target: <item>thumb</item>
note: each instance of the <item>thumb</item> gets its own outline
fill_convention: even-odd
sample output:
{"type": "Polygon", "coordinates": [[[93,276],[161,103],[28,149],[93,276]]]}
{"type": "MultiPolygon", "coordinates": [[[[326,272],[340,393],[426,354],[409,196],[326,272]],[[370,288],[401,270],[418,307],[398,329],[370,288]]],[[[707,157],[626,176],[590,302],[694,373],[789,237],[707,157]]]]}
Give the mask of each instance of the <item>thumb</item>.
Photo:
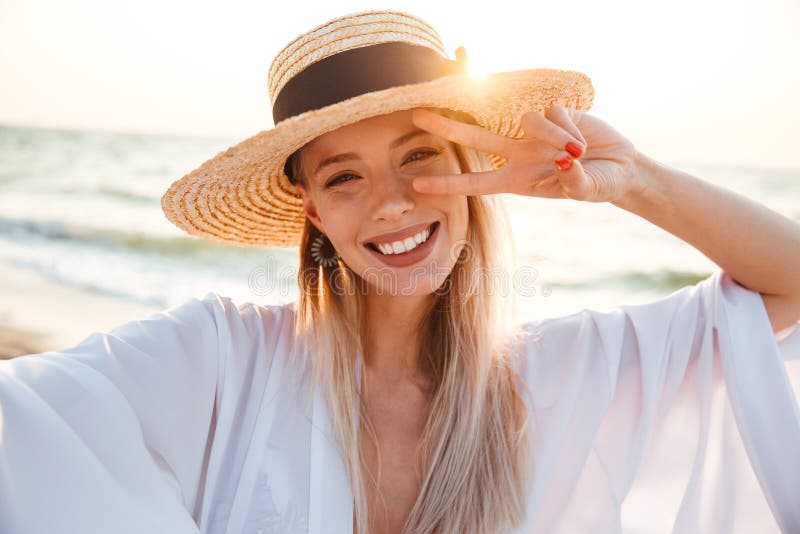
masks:
{"type": "Polygon", "coordinates": [[[575,200],[587,200],[592,195],[591,186],[591,182],[585,174],[583,167],[578,159],[574,159],[570,168],[566,170],[561,170],[556,164],[556,174],[566,197],[575,200]]]}

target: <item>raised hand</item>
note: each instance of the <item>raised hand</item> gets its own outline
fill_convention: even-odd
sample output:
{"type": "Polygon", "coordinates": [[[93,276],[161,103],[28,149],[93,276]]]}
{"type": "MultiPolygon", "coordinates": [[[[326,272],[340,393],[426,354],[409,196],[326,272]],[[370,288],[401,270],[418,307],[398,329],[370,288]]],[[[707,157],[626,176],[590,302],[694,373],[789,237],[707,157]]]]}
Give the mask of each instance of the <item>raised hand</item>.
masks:
{"type": "Polygon", "coordinates": [[[426,193],[475,195],[482,194],[509,193],[547,198],[567,198],[590,202],[609,202],[620,199],[639,186],[635,174],[638,153],[633,144],[608,124],[587,113],[556,104],[545,113],[534,111],[524,114],[520,122],[525,135],[519,139],[512,139],[492,132],[479,126],[462,123],[423,109],[414,109],[411,120],[419,127],[449,140],[478,150],[504,157],[508,163],[499,170],[452,175],[421,176],[414,179],[413,184],[418,191],[426,193]],[[561,170],[556,161],[569,164],[566,170],[561,170]]]}

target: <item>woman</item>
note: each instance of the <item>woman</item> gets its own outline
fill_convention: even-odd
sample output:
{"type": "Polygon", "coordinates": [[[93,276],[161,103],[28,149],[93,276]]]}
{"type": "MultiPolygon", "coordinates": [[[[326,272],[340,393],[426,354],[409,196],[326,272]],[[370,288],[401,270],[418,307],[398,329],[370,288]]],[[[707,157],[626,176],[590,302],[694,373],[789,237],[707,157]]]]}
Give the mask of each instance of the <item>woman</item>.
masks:
{"type": "Polygon", "coordinates": [[[793,496],[800,487],[800,423],[783,360],[800,357],[800,277],[800,228],[745,198],[653,161],[607,124],[587,113],[593,95],[589,79],[577,72],[542,70],[503,73],[479,82],[464,77],[464,53],[451,63],[432,27],[407,13],[383,11],[354,14],[330,21],[299,37],[278,54],[269,72],[275,127],[221,153],[173,184],[161,201],[168,219],[195,235],[241,245],[270,246],[300,244],[300,301],[286,306],[239,305],[214,294],[92,337],[67,350],[18,358],[0,367],[0,400],[4,429],[0,468],[0,525],[4,532],[453,532],[612,532],[641,527],[635,514],[623,514],[622,502],[658,474],[665,487],[655,500],[664,517],[649,515],[642,531],[721,532],[800,528],[800,511],[793,496]],[[614,204],[649,220],[697,247],[725,271],[650,304],[537,320],[506,333],[501,296],[481,274],[503,264],[506,226],[494,192],[614,204]],[[674,440],[696,435],[689,447],[674,440]]]}

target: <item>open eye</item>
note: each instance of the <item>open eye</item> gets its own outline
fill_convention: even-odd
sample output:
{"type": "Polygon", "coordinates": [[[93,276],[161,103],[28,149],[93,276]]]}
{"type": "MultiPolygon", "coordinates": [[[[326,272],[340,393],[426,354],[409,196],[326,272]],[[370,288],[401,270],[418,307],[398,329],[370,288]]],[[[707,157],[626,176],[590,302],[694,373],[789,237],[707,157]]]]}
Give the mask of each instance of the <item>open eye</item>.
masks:
{"type": "Polygon", "coordinates": [[[346,178],[357,178],[357,175],[350,173],[342,173],[328,181],[325,185],[326,188],[346,182],[351,180],[346,178]]]}
{"type": "MultiPolygon", "coordinates": [[[[411,162],[427,159],[439,155],[442,150],[432,149],[420,149],[412,152],[401,164],[413,163],[411,162]]],[[[359,176],[349,172],[345,172],[334,177],[327,182],[323,187],[328,188],[359,178],[359,176]]]]}
{"type": "Polygon", "coordinates": [[[441,150],[427,149],[423,149],[421,150],[417,150],[411,153],[403,162],[404,164],[406,163],[428,158],[440,154],[441,150]]]}

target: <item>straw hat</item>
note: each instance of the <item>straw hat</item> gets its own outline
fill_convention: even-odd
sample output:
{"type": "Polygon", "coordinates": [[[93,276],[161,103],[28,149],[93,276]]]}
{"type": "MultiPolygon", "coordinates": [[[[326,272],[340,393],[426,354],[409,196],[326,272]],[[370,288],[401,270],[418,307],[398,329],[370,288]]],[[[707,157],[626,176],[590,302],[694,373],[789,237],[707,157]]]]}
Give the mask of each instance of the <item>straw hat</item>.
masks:
{"type": "MultiPolygon", "coordinates": [[[[456,60],[449,59],[438,33],[428,23],[412,15],[396,11],[368,11],[333,19],[297,37],[276,55],[269,70],[269,89],[275,128],[261,132],[225,150],[173,183],[160,200],[166,218],[187,232],[200,237],[241,246],[298,246],[305,219],[300,196],[284,169],[287,158],[306,143],[327,132],[369,117],[419,107],[445,108],[469,114],[478,125],[505,136],[521,138],[520,117],[530,110],[545,111],[557,103],[583,111],[590,109],[595,91],[588,76],[579,72],[550,69],[536,69],[497,73],[475,80],[468,75],[463,47],[456,51],[456,60]]],[[[506,162],[494,154],[489,158],[494,168],[501,168],[506,162]]]]}

